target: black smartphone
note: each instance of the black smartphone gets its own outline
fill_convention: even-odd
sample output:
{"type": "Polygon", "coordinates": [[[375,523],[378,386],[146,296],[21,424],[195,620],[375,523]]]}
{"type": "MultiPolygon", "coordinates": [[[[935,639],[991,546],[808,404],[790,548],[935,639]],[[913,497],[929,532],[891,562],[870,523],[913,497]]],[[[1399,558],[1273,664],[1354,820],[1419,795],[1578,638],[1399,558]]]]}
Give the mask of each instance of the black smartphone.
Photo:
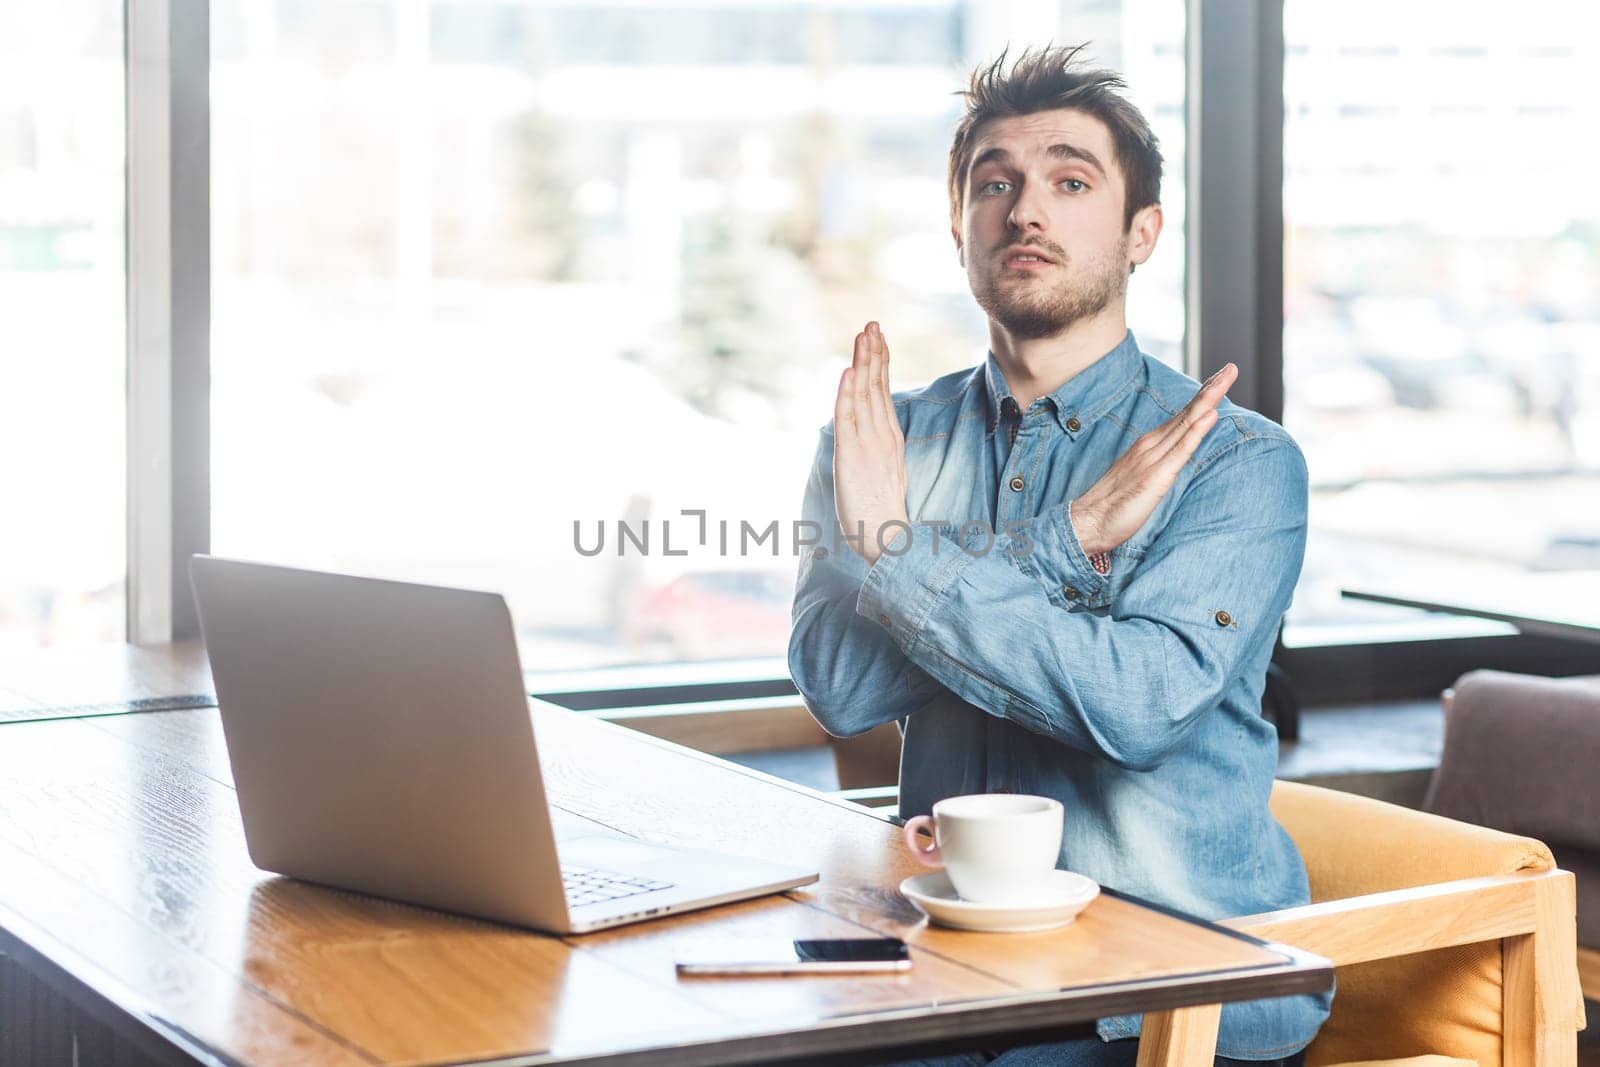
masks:
{"type": "Polygon", "coordinates": [[[679,974],[776,974],[799,973],[891,972],[910,970],[911,960],[906,942],[896,938],[873,938],[798,940],[754,938],[737,940],[711,940],[681,944],[676,951],[676,967],[679,974]]]}

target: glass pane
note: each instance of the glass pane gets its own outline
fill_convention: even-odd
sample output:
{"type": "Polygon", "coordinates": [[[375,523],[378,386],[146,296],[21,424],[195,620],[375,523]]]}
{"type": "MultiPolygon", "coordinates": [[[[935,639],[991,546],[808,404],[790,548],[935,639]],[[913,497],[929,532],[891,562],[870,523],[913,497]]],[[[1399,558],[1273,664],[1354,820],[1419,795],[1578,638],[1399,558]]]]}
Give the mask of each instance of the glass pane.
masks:
{"type": "Polygon", "coordinates": [[[1062,3],[644,4],[219,1],[213,5],[214,241],[213,542],[218,552],[502,590],[510,596],[529,670],[783,654],[795,563],[792,534],[806,474],[854,334],[869,317],[883,322],[905,388],[982,359],[987,331],[950,239],[944,172],[962,73],[1012,40],[1094,39],[1099,59],[1125,69],[1168,152],[1168,226],[1159,254],[1134,282],[1133,326],[1148,351],[1176,361],[1182,342],[1183,3],[1166,0],[1062,3]],[[647,553],[619,540],[619,522],[649,541],[647,553]]]}
{"type": "MultiPolygon", "coordinates": [[[[1286,9],[1286,424],[1306,448],[1313,481],[1311,545],[1291,621],[1290,642],[1358,639],[1415,613],[1338,599],[1340,585],[1380,589],[1396,580],[1481,589],[1516,581],[1531,570],[1600,569],[1600,204],[1591,193],[1600,158],[1592,132],[1600,127],[1600,13],[1586,1],[1542,2],[1514,18],[1486,3],[1414,5],[1289,0],[1286,9]]],[[[1423,627],[1460,629],[1459,623],[1420,620],[1423,627]]]]}
{"type": "Polygon", "coordinates": [[[0,0],[0,458],[0,496],[7,518],[0,526],[0,648],[120,640],[125,632],[124,76],[122,3],[94,0],[62,5],[0,0]]]}

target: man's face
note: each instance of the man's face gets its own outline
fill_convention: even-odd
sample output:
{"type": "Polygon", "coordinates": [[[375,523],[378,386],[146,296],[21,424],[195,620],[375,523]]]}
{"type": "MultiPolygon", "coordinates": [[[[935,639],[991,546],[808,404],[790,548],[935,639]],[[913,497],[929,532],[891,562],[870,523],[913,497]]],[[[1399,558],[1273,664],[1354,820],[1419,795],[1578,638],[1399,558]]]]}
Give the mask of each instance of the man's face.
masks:
{"type": "Polygon", "coordinates": [[[988,315],[1020,341],[1055,336],[1080,319],[1091,317],[1125,295],[1130,262],[1143,261],[1150,249],[1130,259],[1129,230],[1124,227],[1125,180],[1116,159],[1110,131],[1098,118],[1076,110],[1062,109],[991,120],[979,129],[965,185],[962,231],[955,235],[973,294],[988,315]],[[1021,258],[1030,252],[1041,259],[1021,258]]]}

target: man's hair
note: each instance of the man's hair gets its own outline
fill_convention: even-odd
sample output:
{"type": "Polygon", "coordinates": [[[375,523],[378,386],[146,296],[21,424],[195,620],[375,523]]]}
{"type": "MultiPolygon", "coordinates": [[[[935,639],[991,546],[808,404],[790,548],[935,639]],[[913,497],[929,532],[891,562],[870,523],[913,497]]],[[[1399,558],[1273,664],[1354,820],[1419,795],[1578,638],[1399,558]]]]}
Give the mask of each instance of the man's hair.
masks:
{"type": "Polygon", "coordinates": [[[980,126],[989,120],[1063,108],[1076,109],[1100,119],[1110,130],[1117,161],[1125,177],[1125,230],[1138,210],[1159,202],[1163,159],[1155,136],[1142,113],[1122,94],[1127,82],[1116,72],[1078,64],[1078,55],[1088,43],[1074,47],[1048,46],[1038,51],[1025,50],[1006,72],[1004,67],[1007,56],[1005,50],[990,65],[973,70],[968,89],[957,91],[966,100],[966,113],[958,123],[949,155],[949,188],[953,226],[959,230],[964,206],[965,184],[980,126]]]}

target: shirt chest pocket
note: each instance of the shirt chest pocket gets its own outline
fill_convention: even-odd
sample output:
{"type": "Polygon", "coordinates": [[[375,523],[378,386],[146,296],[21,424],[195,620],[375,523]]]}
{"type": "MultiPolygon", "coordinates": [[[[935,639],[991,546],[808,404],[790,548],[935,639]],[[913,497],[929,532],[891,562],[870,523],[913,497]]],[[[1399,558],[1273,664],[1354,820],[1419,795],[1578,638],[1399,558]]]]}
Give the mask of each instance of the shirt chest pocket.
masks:
{"type": "Polygon", "coordinates": [[[1172,498],[1170,495],[1130,538],[1111,552],[1111,568],[1097,595],[1091,598],[1088,606],[1108,609],[1114,606],[1124,590],[1132,583],[1144,567],[1147,554],[1157,549],[1156,544],[1172,514],[1172,498]]]}
{"type": "Polygon", "coordinates": [[[1113,606],[1120,595],[1141,568],[1144,558],[1144,547],[1131,541],[1111,552],[1111,569],[1102,588],[1100,598],[1106,607],[1113,606]]]}

